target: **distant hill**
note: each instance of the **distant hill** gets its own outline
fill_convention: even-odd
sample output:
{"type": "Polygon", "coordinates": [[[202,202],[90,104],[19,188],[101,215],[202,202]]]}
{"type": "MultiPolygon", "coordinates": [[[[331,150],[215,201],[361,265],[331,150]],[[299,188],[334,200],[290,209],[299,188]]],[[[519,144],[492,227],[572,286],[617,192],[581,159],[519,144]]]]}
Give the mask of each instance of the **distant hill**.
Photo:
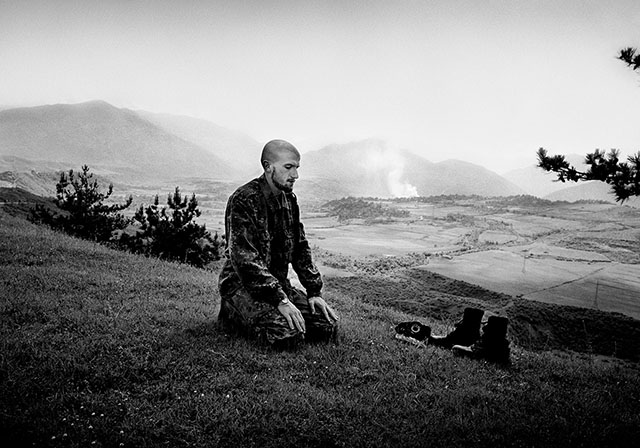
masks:
{"type": "MultiPolygon", "coordinates": [[[[525,194],[525,191],[498,174],[481,166],[458,160],[447,160],[435,164],[432,172],[426,177],[422,176],[422,182],[416,181],[420,191],[427,192],[420,195],[460,194],[467,195],[476,194],[482,196],[508,196],[525,194]]],[[[415,173],[417,177],[423,173],[415,173]]]]}
{"type": "Polygon", "coordinates": [[[59,176],[55,172],[51,171],[40,172],[33,170],[22,172],[18,171],[0,170],[0,188],[4,188],[21,189],[43,197],[55,196],[56,184],[59,180],[59,176]]]}
{"type": "MultiPolygon", "coordinates": [[[[596,181],[584,182],[559,182],[555,173],[547,172],[533,165],[505,173],[504,177],[525,190],[528,194],[553,201],[561,201],[574,202],[582,200],[603,201],[616,203],[615,197],[610,186],[605,183],[596,181]]],[[[587,166],[584,162],[585,155],[569,154],[564,156],[568,162],[579,170],[588,170],[587,166]]],[[[640,207],[640,198],[633,197],[623,203],[632,207],[640,207]]]]}
{"type": "MultiPolygon", "coordinates": [[[[523,189],[528,194],[542,198],[554,192],[562,190],[566,188],[571,184],[564,183],[556,181],[558,175],[543,170],[533,164],[529,166],[513,170],[503,174],[504,178],[523,189]]],[[[566,160],[577,168],[584,167],[584,155],[570,154],[565,156],[566,160]]]]}
{"type": "Polygon", "coordinates": [[[259,160],[263,144],[240,132],[225,128],[208,121],[185,116],[153,113],[144,111],[136,111],[137,114],[170,133],[209,151],[228,165],[232,171],[231,175],[243,180],[247,176],[247,172],[254,172],[257,176],[262,171],[259,160]]]}
{"type": "Polygon", "coordinates": [[[605,183],[596,181],[590,181],[577,184],[566,184],[571,186],[549,195],[544,199],[555,200],[562,200],[570,202],[581,200],[599,200],[636,208],[640,208],[640,197],[631,197],[623,202],[625,203],[617,202],[615,196],[612,192],[610,186],[605,183]]]}
{"type": "Polygon", "coordinates": [[[503,174],[503,177],[521,188],[529,194],[535,196],[542,198],[551,193],[566,188],[566,184],[555,181],[556,175],[553,173],[546,172],[535,166],[531,166],[513,170],[503,174]]]}
{"type": "Polygon", "coordinates": [[[523,194],[523,190],[495,173],[477,165],[456,160],[450,160],[438,163],[431,162],[406,150],[390,148],[383,140],[364,140],[350,143],[330,145],[318,150],[305,153],[302,157],[300,189],[303,190],[311,185],[332,192],[334,198],[350,195],[380,197],[425,196],[447,194],[475,194],[489,196],[503,196],[523,194]]]}
{"type": "Polygon", "coordinates": [[[573,202],[581,200],[598,200],[616,203],[615,197],[611,190],[610,186],[603,182],[595,181],[587,181],[578,183],[568,182],[563,184],[565,188],[545,196],[545,199],[556,201],[564,201],[573,202]]]}
{"type": "MultiPolygon", "coordinates": [[[[19,187],[40,195],[51,195],[60,170],[77,169],[87,163],[93,172],[120,187],[174,183],[182,185],[185,178],[236,183],[240,184],[260,174],[259,155],[263,144],[240,132],[223,128],[207,121],[188,117],[121,109],[101,101],[71,105],[54,105],[0,110],[0,187],[19,187]]],[[[596,199],[610,200],[607,188],[590,187],[553,182],[554,175],[532,166],[513,171],[502,176],[475,164],[454,160],[434,163],[407,150],[393,148],[383,141],[372,139],[328,146],[303,154],[300,180],[295,190],[307,198],[324,201],[349,196],[397,197],[454,194],[492,196],[505,196],[525,194],[560,200],[596,199]],[[577,188],[563,193],[558,192],[566,188],[577,188]]],[[[568,155],[567,159],[576,166],[581,165],[584,156],[568,155]]]]}
{"type": "Polygon", "coordinates": [[[70,168],[79,169],[82,164],[88,164],[94,172],[101,173],[126,182],[138,182],[151,179],[203,176],[224,179],[230,178],[232,170],[229,165],[213,153],[175,135],[130,110],[120,109],[101,101],[95,101],[73,105],[54,105],[4,110],[0,112],[0,156],[11,157],[59,166],[62,162],[70,168]]]}

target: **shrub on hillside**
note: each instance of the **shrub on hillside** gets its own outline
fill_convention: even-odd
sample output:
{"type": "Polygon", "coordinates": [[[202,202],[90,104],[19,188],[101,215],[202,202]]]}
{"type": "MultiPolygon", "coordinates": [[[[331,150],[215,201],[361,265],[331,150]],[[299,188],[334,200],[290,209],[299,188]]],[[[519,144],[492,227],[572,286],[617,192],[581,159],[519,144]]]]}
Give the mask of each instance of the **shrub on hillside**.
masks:
{"type": "Polygon", "coordinates": [[[156,257],[188,263],[201,268],[212,261],[220,258],[219,250],[221,243],[216,232],[212,237],[206,226],[197,224],[194,220],[201,215],[195,193],[189,199],[180,193],[179,187],[176,187],[175,192],[168,195],[167,207],[159,207],[159,196],[156,195],[153,204],[147,206],[141,205],[135,214],[134,221],[138,223],[139,227],[133,235],[123,232],[119,239],[120,244],[125,246],[134,252],[156,257]]]}
{"type": "Polygon", "coordinates": [[[122,204],[112,204],[108,205],[104,203],[113,194],[113,187],[111,183],[106,192],[102,192],[97,181],[87,165],[83,165],[81,172],[76,175],[73,170],[69,170],[68,174],[61,172],[59,181],[56,186],[56,197],[54,201],[58,211],[39,204],[31,211],[30,220],[48,225],[54,229],[61,230],[74,236],[99,242],[108,241],[114,231],[124,229],[131,221],[118,212],[130,207],[132,200],[131,196],[122,204]]]}

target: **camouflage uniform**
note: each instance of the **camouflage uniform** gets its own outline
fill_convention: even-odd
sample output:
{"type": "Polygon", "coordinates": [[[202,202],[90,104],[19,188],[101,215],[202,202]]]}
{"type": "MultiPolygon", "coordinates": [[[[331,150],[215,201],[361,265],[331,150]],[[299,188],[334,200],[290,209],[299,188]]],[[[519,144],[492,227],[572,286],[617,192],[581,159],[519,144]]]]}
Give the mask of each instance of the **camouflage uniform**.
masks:
{"type": "Polygon", "coordinates": [[[256,337],[272,344],[303,339],[331,339],[336,334],[336,324],[327,321],[319,310],[312,314],[305,294],[292,286],[288,278],[290,263],[310,297],[321,295],[322,278],[312,260],[311,252],[299,215],[299,208],[294,193],[273,194],[264,175],[236,189],[228,200],[225,216],[225,230],[227,242],[225,253],[227,259],[219,277],[219,289],[222,300],[219,319],[221,323],[251,337],[256,337]],[[290,329],[285,318],[277,309],[279,302],[287,297],[303,314],[307,331],[305,336],[295,329],[290,329]]]}

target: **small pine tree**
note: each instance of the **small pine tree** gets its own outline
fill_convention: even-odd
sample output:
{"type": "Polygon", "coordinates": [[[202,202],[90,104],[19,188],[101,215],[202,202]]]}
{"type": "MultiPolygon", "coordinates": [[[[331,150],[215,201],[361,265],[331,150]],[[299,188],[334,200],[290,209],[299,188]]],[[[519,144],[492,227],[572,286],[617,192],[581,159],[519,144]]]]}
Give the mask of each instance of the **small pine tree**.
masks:
{"type": "Polygon", "coordinates": [[[133,199],[130,195],[125,203],[107,205],[103,203],[113,194],[113,184],[109,185],[106,193],[101,191],[98,183],[88,166],[84,165],[81,172],[76,175],[73,170],[69,170],[68,174],[61,172],[59,181],[56,185],[56,197],[54,202],[58,208],[56,212],[40,205],[31,211],[31,221],[40,222],[75,236],[100,242],[110,240],[113,231],[125,228],[131,220],[118,213],[131,205],[133,199]]]}
{"type": "Polygon", "coordinates": [[[191,264],[195,266],[202,267],[211,261],[219,258],[219,250],[220,242],[216,233],[212,236],[205,226],[197,224],[194,220],[201,215],[195,194],[188,198],[180,193],[178,186],[173,193],[167,196],[167,207],[159,207],[159,195],[155,196],[153,204],[144,207],[142,204],[135,214],[134,220],[140,223],[140,233],[134,238],[126,242],[133,251],[166,259],[174,260],[191,264]]]}

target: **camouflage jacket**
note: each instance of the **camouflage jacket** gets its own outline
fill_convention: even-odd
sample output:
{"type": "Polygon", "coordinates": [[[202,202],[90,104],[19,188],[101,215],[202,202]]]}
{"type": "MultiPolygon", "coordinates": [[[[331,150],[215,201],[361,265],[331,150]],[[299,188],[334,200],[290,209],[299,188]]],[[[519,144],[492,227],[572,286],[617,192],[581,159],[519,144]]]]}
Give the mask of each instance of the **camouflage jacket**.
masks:
{"type": "Polygon", "coordinates": [[[289,193],[273,195],[264,175],[238,188],[229,198],[225,213],[225,230],[227,243],[225,251],[226,261],[219,277],[220,294],[223,299],[236,292],[238,288],[244,287],[253,299],[277,306],[279,301],[289,296],[291,285],[287,279],[290,263],[309,296],[320,296],[322,285],[321,275],[312,261],[311,251],[299,215],[299,208],[295,194],[289,193]]]}

